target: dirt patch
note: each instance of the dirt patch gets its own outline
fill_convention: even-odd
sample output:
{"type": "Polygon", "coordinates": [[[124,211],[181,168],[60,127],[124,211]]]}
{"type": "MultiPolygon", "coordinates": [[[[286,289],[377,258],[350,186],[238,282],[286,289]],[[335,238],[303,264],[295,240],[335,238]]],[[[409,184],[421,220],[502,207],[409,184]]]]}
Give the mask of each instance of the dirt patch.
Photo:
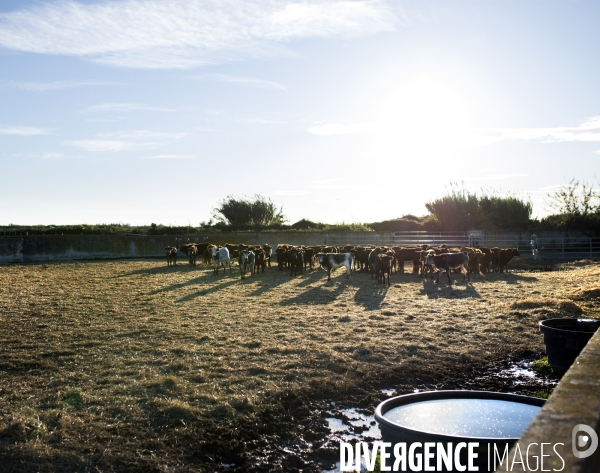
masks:
{"type": "Polygon", "coordinates": [[[372,411],[386,395],[382,389],[403,393],[421,389],[461,388],[527,392],[495,374],[519,360],[541,357],[544,350],[538,324],[541,317],[592,315],[599,309],[597,299],[576,300],[585,281],[598,281],[600,266],[591,264],[564,271],[475,275],[470,284],[453,275],[453,284],[436,284],[409,274],[392,276],[392,287],[384,287],[365,274],[356,273],[350,280],[339,270],[328,284],[324,272],[314,270],[294,278],[276,268],[242,281],[237,270],[213,275],[212,269],[182,265],[170,268],[156,261],[112,261],[2,267],[0,276],[0,454],[7,471],[320,471],[339,454],[331,442],[328,419],[334,401],[339,408],[372,411]]]}

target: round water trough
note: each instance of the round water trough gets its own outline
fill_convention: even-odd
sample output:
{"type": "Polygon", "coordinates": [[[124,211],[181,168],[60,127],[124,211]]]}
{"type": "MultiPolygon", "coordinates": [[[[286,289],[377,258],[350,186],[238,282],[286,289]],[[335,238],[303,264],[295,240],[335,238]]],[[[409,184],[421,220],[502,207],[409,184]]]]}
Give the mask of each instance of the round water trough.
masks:
{"type": "MultiPolygon", "coordinates": [[[[407,451],[413,443],[435,442],[435,447],[431,449],[435,456],[432,464],[436,464],[438,441],[447,449],[447,443],[452,443],[453,448],[460,443],[478,442],[479,446],[475,450],[477,457],[474,462],[480,472],[493,471],[488,469],[488,452],[494,453],[494,444],[501,457],[507,445],[509,449],[520,437],[544,404],[545,400],[536,398],[512,394],[478,391],[456,391],[452,390],[416,393],[391,398],[378,405],[375,412],[375,418],[379,424],[383,441],[395,444],[405,442],[407,451]]],[[[467,465],[467,447],[460,450],[460,464],[467,465]]],[[[440,471],[462,471],[458,469],[448,469],[440,471]]],[[[423,453],[422,444],[420,452],[423,453]]]]}
{"type": "Polygon", "coordinates": [[[588,319],[565,318],[563,319],[549,319],[541,321],[539,325],[540,330],[544,335],[544,341],[549,364],[556,368],[564,369],[568,369],[593,335],[600,326],[600,320],[588,319]]]}

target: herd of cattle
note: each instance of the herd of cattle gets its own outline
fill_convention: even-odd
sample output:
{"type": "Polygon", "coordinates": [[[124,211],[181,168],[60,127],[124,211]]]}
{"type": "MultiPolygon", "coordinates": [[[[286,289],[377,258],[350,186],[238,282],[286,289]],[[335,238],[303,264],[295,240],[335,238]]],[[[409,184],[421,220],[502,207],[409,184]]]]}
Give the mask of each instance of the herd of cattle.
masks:
{"type": "MultiPolygon", "coordinates": [[[[521,256],[516,248],[475,248],[469,247],[451,248],[444,244],[437,246],[426,245],[409,247],[363,246],[347,245],[338,247],[321,245],[313,246],[297,246],[285,244],[278,244],[275,253],[279,271],[290,269],[290,275],[302,274],[306,269],[313,269],[316,262],[327,272],[329,281],[331,271],[345,266],[348,279],[354,270],[368,271],[373,279],[376,275],[378,283],[390,284],[390,274],[404,271],[406,262],[412,263],[412,272],[422,277],[428,273],[437,273],[436,283],[443,271],[451,282],[449,271],[454,270],[463,272],[463,280],[470,277],[471,273],[503,272],[514,257],[521,256]]],[[[168,266],[176,265],[178,251],[186,254],[190,264],[196,265],[199,257],[203,264],[212,265],[216,275],[220,267],[232,271],[231,264],[232,260],[238,262],[241,278],[245,278],[247,272],[252,275],[271,266],[272,248],[269,244],[262,245],[226,244],[222,247],[209,243],[185,243],[178,247],[165,246],[168,266]]]]}

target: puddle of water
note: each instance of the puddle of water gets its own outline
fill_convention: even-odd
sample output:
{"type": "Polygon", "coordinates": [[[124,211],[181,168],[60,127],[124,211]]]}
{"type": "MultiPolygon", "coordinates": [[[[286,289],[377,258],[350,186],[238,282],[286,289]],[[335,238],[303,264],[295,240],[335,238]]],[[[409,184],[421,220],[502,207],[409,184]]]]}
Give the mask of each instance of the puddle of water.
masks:
{"type": "MultiPolygon", "coordinates": [[[[360,441],[358,442],[377,440],[381,439],[381,432],[374,418],[374,416],[363,414],[354,408],[340,410],[340,414],[345,418],[343,419],[332,417],[326,418],[331,433],[329,438],[336,443],[338,438],[344,441],[360,441]]],[[[337,415],[330,411],[326,411],[330,415],[337,415]]]]}
{"type": "MultiPolygon", "coordinates": [[[[514,384],[521,384],[525,383],[529,381],[538,380],[538,375],[532,368],[533,362],[523,362],[519,363],[513,364],[508,368],[499,372],[497,376],[514,379],[514,384]]],[[[544,380],[539,379],[540,382],[544,380]]]]}
{"type": "Polygon", "coordinates": [[[327,421],[329,425],[329,429],[333,432],[346,431],[349,427],[345,425],[343,421],[341,419],[333,418],[326,418],[326,422],[327,421]]]}
{"type": "MultiPolygon", "coordinates": [[[[336,462],[335,466],[333,469],[327,470],[323,469],[322,472],[325,473],[340,473],[340,462],[336,462]]],[[[361,463],[361,473],[364,472],[368,472],[365,465],[361,463]]]]}

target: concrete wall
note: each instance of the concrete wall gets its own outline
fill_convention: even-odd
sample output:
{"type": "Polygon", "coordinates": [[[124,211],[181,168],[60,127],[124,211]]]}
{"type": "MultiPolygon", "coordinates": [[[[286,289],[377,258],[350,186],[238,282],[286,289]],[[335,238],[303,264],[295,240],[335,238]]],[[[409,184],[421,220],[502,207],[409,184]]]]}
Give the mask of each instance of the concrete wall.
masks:
{"type": "MultiPolygon", "coordinates": [[[[300,245],[316,245],[320,244],[343,245],[347,243],[358,244],[388,245],[393,244],[393,234],[388,232],[325,233],[321,232],[221,232],[215,233],[174,236],[152,236],[125,234],[83,235],[34,235],[18,237],[0,237],[0,263],[96,259],[113,258],[164,257],[164,247],[182,242],[193,241],[202,242],[205,237],[212,243],[220,245],[227,243],[263,244],[268,243],[273,247],[281,243],[300,245]]],[[[529,250],[530,235],[506,232],[497,234],[489,233],[485,235],[486,243],[503,247],[520,245],[521,250],[529,250]]],[[[428,242],[436,235],[434,231],[428,236],[422,235],[416,236],[407,234],[401,244],[412,244],[417,242],[416,238],[426,238],[428,242]]],[[[588,240],[581,248],[581,257],[591,257],[590,244],[588,240]]],[[[541,239],[564,238],[565,234],[551,233],[539,235],[541,239]]],[[[600,238],[593,253],[600,255],[600,238]]],[[[437,243],[446,238],[437,234],[437,243]]],[[[522,257],[528,256],[523,252],[522,257]]]]}
{"type": "MultiPolygon", "coordinates": [[[[588,426],[595,431],[596,435],[600,437],[600,331],[597,331],[575,362],[563,377],[540,412],[524,432],[521,438],[509,453],[508,458],[512,461],[518,448],[525,460],[527,449],[530,445],[531,468],[524,471],[535,471],[533,455],[541,456],[540,447],[542,443],[546,444],[544,454],[549,456],[544,459],[544,471],[561,471],[567,473],[600,473],[600,444],[594,454],[587,458],[577,458],[573,453],[573,428],[581,424],[588,426]],[[551,450],[556,443],[564,443],[557,448],[562,460],[551,450]]],[[[523,471],[522,464],[515,464],[512,471],[523,471]]],[[[497,469],[500,473],[510,471],[510,467],[497,469]]],[[[584,447],[577,450],[582,451],[587,449],[584,447]]]]}
{"type": "MultiPolygon", "coordinates": [[[[127,258],[152,257],[165,257],[164,246],[173,246],[186,241],[201,242],[206,238],[212,243],[219,245],[227,243],[263,244],[268,243],[274,247],[280,243],[311,245],[328,243],[333,237],[319,232],[269,232],[265,233],[231,232],[222,232],[202,235],[162,236],[152,236],[121,234],[89,235],[34,235],[19,237],[0,237],[0,263],[58,261],[73,260],[127,258]]],[[[344,234],[337,239],[352,241],[354,237],[360,239],[375,237],[372,232],[344,234]]]]}
{"type": "Polygon", "coordinates": [[[0,238],[0,264],[5,263],[23,262],[23,238],[19,237],[12,237],[10,238],[0,238]]]}

